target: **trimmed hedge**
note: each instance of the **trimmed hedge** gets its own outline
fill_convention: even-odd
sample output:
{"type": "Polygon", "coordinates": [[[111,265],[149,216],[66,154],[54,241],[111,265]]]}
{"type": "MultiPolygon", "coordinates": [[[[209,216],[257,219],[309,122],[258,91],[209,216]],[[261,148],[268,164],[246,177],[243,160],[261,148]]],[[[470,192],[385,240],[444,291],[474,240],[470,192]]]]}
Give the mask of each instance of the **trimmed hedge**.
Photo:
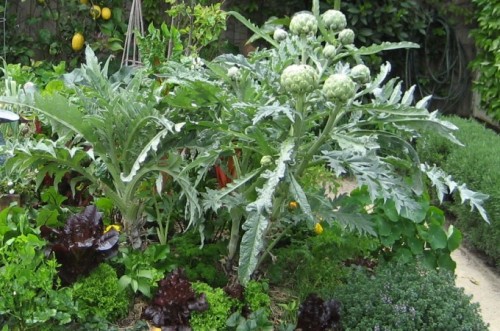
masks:
{"type": "Polygon", "coordinates": [[[431,165],[435,164],[451,175],[458,182],[465,182],[470,189],[484,193],[490,196],[485,205],[491,224],[484,222],[477,211],[471,212],[469,207],[462,205],[459,196],[454,197],[446,207],[456,216],[456,224],[463,233],[467,243],[484,253],[487,257],[489,263],[500,268],[500,135],[482,125],[476,121],[452,116],[445,119],[456,125],[460,129],[456,132],[456,136],[465,146],[461,147],[452,143],[436,134],[430,133],[417,142],[417,148],[422,162],[426,162],[431,165]]]}
{"type": "Polygon", "coordinates": [[[470,302],[470,296],[465,295],[463,288],[455,287],[453,274],[445,271],[438,272],[418,264],[403,264],[390,263],[377,267],[372,273],[360,268],[353,269],[347,283],[337,288],[333,293],[333,297],[341,302],[341,320],[345,331],[357,330],[361,331],[370,330],[399,330],[404,331],[431,330],[444,330],[463,331],[467,330],[484,331],[488,330],[479,313],[479,304],[470,302]]]}

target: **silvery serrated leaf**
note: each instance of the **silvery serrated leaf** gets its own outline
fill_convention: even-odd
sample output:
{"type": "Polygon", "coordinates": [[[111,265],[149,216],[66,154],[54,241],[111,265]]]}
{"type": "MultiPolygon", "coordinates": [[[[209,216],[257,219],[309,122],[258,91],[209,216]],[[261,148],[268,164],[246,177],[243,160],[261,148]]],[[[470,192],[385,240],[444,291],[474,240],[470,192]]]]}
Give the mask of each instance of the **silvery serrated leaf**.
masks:
{"type": "Polygon", "coordinates": [[[430,96],[427,96],[418,101],[415,106],[418,109],[426,109],[429,102],[432,98],[432,95],[428,95],[430,96]]]}
{"type": "Polygon", "coordinates": [[[365,90],[365,93],[369,93],[372,92],[380,86],[385,79],[389,73],[391,69],[391,66],[389,62],[385,62],[387,63],[381,65],[380,70],[380,71],[377,75],[372,81],[372,82],[368,84],[365,90]]]}
{"type": "Polygon", "coordinates": [[[465,183],[457,187],[461,198],[461,203],[463,204],[468,200],[471,207],[471,212],[476,208],[486,223],[490,223],[487,213],[483,206],[484,202],[489,198],[489,195],[482,193],[473,191],[467,188],[465,183]]]}
{"type": "Polygon", "coordinates": [[[387,104],[394,105],[400,101],[402,92],[401,91],[402,82],[400,80],[394,88],[390,97],[387,104]]]}
{"type": "Polygon", "coordinates": [[[297,202],[298,202],[299,206],[303,213],[310,221],[314,221],[314,217],[313,216],[311,207],[309,203],[306,195],[299,183],[296,180],[294,176],[290,173],[288,173],[288,177],[290,185],[290,192],[297,202]]]}
{"type": "Polygon", "coordinates": [[[233,194],[239,189],[243,187],[248,183],[256,176],[260,173],[261,169],[258,168],[241,178],[234,179],[231,183],[228,183],[226,187],[219,190],[215,190],[206,188],[206,193],[202,193],[203,199],[202,205],[205,211],[211,209],[217,211],[223,204],[229,196],[233,194]]]}
{"type": "Polygon", "coordinates": [[[248,282],[258,263],[258,258],[264,247],[264,236],[269,224],[269,219],[257,211],[249,213],[249,214],[247,219],[243,225],[244,234],[243,234],[240,246],[240,254],[238,270],[238,277],[241,284],[246,285],[248,282]]]}
{"type": "Polygon", "coordinates": [[[163,175],[160,171],[155,182],[156,190],[160,195],[163,190],[163,175]]]}
{"type": "Polygon", "coordinates": [[[163,138],[167,135],[170,130],[168,129],[163,129],[152,138],[146,145],[139,154],[131,168],[130,172],[126,176],[123,172],[120,175],[121,180],[125,182],[130,182],[134,177],[137,173],[140,168],[141,168],[141,164],[145,161],[150,151],[156,151],[159,144],[163,138]]]}
{"type": "Polygon", "coordinates": [[[291,161],[292,151],[293,153],[294,143],[292,139],[287,139],[282,144],[279,157],[276,163],[276,168],[272,171],[268,170],[262,173],[261,177],[267,179],[264,185],[261,189],[256,189],[259,194],[256,200],[248,205],[246,209],[248,211],[257,211],[260,213],[268,212],[272,206],[274,192],[283,177],[284,177],[288,162],[291,161]]]}
{"type": "Polygon", "coordinates": [[[401,101],[401,104],[408,107],[409,106],[412,104],[414,97],[414,92],[416,87],[417,86],[413,85],[405,92],[401,101]]]}
{"type": "Polygon", "coordinates": [[[253,119],[253,125],[255,125],[261,120],[266,117],[271,116],[276,116],[280,114],[281,113],[285,114],[292,123],[294,122],[294,118],[292,109],[290,107],[278,105],[274,105],[270,106],[263,106],[258,108],[258,110],[253,119]]]}

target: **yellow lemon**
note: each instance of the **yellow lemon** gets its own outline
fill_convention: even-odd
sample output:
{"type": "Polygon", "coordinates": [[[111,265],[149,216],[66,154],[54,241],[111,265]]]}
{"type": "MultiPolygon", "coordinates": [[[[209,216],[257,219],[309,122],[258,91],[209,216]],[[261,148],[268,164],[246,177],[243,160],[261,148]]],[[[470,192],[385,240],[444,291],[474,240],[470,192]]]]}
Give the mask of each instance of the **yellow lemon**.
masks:
{"type": "Polygon", "coordinates": [[[84,5],[88,5],[89,4],[89,0],[80,0],[80,3],[84,5]]]}
{"type": "Polygon", "coordinates": [[[314,232],[318,235],[319,235],[323,232],[323,228],[320,223],[316,223],[314,227],[314,232]]]}
{"type": "Polygon", "coordinates": [[[72,38],[72,49],[75,51],[79,51],[83,49],[85,41],[84,36],[80,33],[75,33],[73,37],[72,38]]]}
{"type": "Polygon", "coordinates": [[[102,8],[101,12],[101,16],[103,20],[109,20],[111,18],[112,14],[111,10],[109,8],[105,7],[103,8],[102,8]]]}
{"type": "Polygon", "coordinates": [[[297,209],[298,205],[299,204],[295,201],[290,201],[288,206],[290,210],[291,209],[297,209]]]}
{"type": "Polygon", "coordinates": [[[94,20],[98,19],[101,15],[101,10],[100,6],[94,4],[90,10],[90,14],[91,16],[94,20]]]}

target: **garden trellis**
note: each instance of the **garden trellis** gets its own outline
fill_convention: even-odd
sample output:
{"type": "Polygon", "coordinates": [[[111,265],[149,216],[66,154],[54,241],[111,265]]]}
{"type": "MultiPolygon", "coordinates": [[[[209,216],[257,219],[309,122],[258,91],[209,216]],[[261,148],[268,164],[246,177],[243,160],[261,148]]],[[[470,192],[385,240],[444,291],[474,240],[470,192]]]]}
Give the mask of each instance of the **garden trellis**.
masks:
{"type": "Polygon", "coordinates": [[[142,5],[141,0],[133,0],[128,25],[121,64],[122,68],[124,66],[132,65],[133,66],[142,64],[140,55],[136,40],[137,34],[144,35],[144,27],[142,15],[142,5]]]}

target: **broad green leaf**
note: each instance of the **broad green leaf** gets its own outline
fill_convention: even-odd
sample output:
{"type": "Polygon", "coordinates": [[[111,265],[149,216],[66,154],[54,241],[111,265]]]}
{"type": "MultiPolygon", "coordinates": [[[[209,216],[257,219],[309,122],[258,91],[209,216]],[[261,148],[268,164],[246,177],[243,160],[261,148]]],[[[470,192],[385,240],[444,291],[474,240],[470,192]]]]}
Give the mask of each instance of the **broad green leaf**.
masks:
{"type": "Polygon", "coordinates": [[[349,53],[354,54],[360,56],[367,55],[376,54],[383,51],[400,49],[421,48],[418,44],[411,42],[382,42],[381,44],[377,44],[373,45],[360,47],[361,48],[354,50],[354,49],[349,53]]]}
{"type": "Polygon", "coordinates": [[[122,290],[128,287],[131,283],[132,279],[131,277],[127,275],[123,275],[119,280],[119,284],[122,290]]]}
{"type": "Polygon", "coordinates": [[[228,14],[233,16],[237,19],[242,23],[255,34],[259,37],[262,38],[272,45],[276,48],[278,47],[278,43],[271,37],[256,26],[240,14],[237,12],[233,11],[229,11],[228,14]]]}
{"type": "Polygon", "coordinates": [[[53,122],[62,125],[68,129],[70,129],[72,133],[82,135],[90,144],[95,144],[99,142],[97,137],[95,134],[95,130],[85,118],[82,112],[75,106],[70,104],[67,98],[57,93],[45,96],[35,95],[35,105],[39,111],[53,122]]]}
{"type": "Polygon", "coordinates": [[[454,272],[456,268],[456,262],[454,261],[453,260],[449,254],[450,253],[441,253],[438,257],[438,264],[440,268],[454,272]]]}
{"type": "Polygon", "coordinates": [[[451,252],[459,248],[460,245],[462,241],[462,235],[461,231],[457,229],[452,225],[450,225],[448,229],[447,238],[448,236],[448,250],[451,252]]]}
{"type": "Polygon", "coordinates": [[[304,214],[311,223],[311,226],[315,222],[310,204],[309,203],[306,195],[302,188],[290,171],[288,174],[288,179],[290,183],[290,192],[295,199],[298,203],[300,208],[304,214]]]}
{"type": "Polygon", "coordinates": [[[448,239],[446,233],[442,227],[438,225],[434,224],[430,224],[428,229],[426,238],[424,238],[428,241],[432,248],[434,250],[446,248],[448,243],[447,244],[448,239]]]}

